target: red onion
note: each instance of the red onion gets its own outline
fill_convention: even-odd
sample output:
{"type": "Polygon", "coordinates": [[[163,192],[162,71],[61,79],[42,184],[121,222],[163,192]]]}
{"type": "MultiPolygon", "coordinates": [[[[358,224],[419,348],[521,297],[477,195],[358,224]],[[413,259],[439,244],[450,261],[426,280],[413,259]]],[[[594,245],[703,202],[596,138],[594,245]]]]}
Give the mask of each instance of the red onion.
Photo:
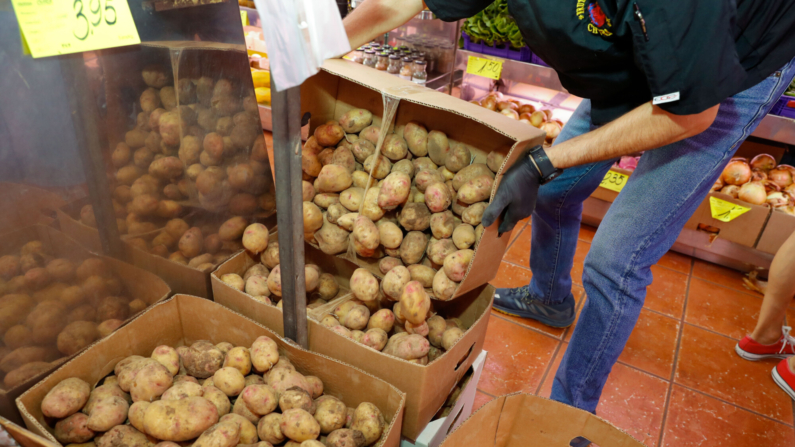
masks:
{"type": "Polygon", "coordinates": [[[777,208],[782,206],[786,206],[788,203],[788,197],[784,194],[780,192],[773,192],[768,194],[766,198],[766,203],[774,208],[777,208]]]}
{"type": "Polygon", "coordinates": [[[767,175],[767,171],[757,168],[752,168],[752,172],[751,181],[762,181],[762,182],[766,181],[768,177],[767,175]]]}
{"type": "Polygon", "coordinates": [[[729,195],[733,197],[734,198],[738,198],[739,190],[740,192],[740,187],[735,185],[727,185],[720,190],[721,193],[729,195]]]}
{"type": "Polygon", "coordinates": [[[761,182],[748,182],[740,187],[738,198],[743,201],[760,206],[766,202],[767,193],[764,186],[761,182]]]}
{"type": "Polygon", "coordinates": [[[751,159],[750,165],[752,169],[759,169],[764,171],[768,171],[776,167],[776,161],[774,157],[768,154],[760,154],[751,159]]]}
{"type": "Polygon", "coordinates": [[[778,167],[769,171],[768,176],[769,181],[774,183],[780,187],[785,188],[793,183],[793,179],[792,174],[789,169],[783,168],[778,167]]]}
{"type": "Polygon", "coordinates": [[[751,178],[751,170],[747,162],[740,160],[733,160],[725,167],[721,177],[725,184],[730,185],[742,185],[748,182],[751,178]]]}

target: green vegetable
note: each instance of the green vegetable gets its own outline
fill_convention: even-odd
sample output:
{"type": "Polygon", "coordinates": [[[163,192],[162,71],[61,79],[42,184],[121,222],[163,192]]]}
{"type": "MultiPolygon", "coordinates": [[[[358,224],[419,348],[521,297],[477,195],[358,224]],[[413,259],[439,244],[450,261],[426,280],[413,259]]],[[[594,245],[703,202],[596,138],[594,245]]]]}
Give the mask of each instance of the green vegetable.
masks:
{"type": "Polygon", "coordinates": [[[795,79],[794,79],[789,86],[786,92],[785,91],[785,95],[790,96],[795,96],[795,79]]]}
{"type": "Polygon", "coordinates": [[[509,15],[507,0],[496,0],[496,1],[474,16],[464,21],[463,30],[475,44],[483,41],[489,45],[500,45],[505,43],[509,44],[511,48],[519,49],[525,46],[524,40],[518,27],[514,19],[509,15]]]}

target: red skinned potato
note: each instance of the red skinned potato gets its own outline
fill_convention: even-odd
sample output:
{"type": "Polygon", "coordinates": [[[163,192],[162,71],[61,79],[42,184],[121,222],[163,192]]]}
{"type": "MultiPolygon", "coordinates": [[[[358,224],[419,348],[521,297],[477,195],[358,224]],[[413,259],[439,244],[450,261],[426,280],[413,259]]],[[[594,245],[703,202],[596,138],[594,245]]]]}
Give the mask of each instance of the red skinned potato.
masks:
{"type": "Polygon", "coordinates": [[[184,399],[169,401],[154,401],[147,407],[144,417],[144,427],[147,434],[161,440],[178,442],[191,440],[196,438],[218,421],[219,417],[217,409],[210,401],[201,397],[189,397],[184,399]]]}
{"type": "Polygon", "coordinates": [[[414,180],[414,184],[420,192],[425,192],[426,188],[431,185],[437,183],[444,183],[444,179],[440,173],[436,170],[420,170],[415,176],[414,180]]]}
{"type": "Polygon", "coordinates": [[[436,183],[430,185],[426,188],[424,196],[427,207],[433,213],[439,213],[446,210],[451,205],[452,199],[450,195],[450,191],[444,183],[436,183]]]}
{"type": "Polygon", "coordinates": [[[405,332],[401,332],[394,335],[390,338],[382,352],[407,360],[419,359],[426,356],[430,349],[430,342],[424,337],[417,334],[409,334],[405,332]]]}
{"type": "Polygon", "coordinates": [[[411,281],[405,285],[400,297],[401,311],[402,316],[408,321],[416,325],[420,325],[426,320],[428,312],[430,308],[430,299],[425,291],[424,287],[417,281],[411,281]]]}
{"type": "Polygon", "coordinates": [[[428,152],[427,143],[428,145],[428,132],[425,127],[418,123],[414,122],[410,122],[406,124],[403,132],[403,136],[407,143],[408,148],[415,157],[425,157],[428,152]]]}
{"type": "Polygon", "coordinates": [[[353,109],[340,116],[339,123],[342,129],[347,133],[358,133],[371,124],[373,117],[372,113],[364,109],[353,109]]]}
{"type": "Polygon", "coordinates": [[[399,300],[404,288],[411,280],[411,275],[407,267],[401,266],[396,266],[387,273],[382,281],[382,288],[385,295],[395,301],[399,300]]]}
{"type": "Polygon", "coordinates": [[[409,176],[402,172],[391,172],[384,180],[380,187],[378,198],[378,206],[385,210],[392,210],[403,204],[407,201],[409,193],[411,189],[411,180],[409,176]]]}
{"type": "Polygon", "coordinates": [[[447,256],[444,260],[444,272],[449,279],[455,282],[459,282],[463,280],[470,263],[474,255],[474,251],[469,249],[457,251],[447,256]]]}
{"type": "Polygon", "coordinates": [[[42,413],[46,416],[60,419],[71,415],[79,411],[84,406],[88,399],[90,394],[90,388],[89,384],[78,378],[69,378],[60,382],[51,390],[46,394],[42,402],[41,407],[42,413]]]}
{"type": "Polygon", "coordinates": [[[462,185],[460,189],[458,190],[457,199],[458,200],[466,204],[471,204],[488,200],[491,194],[491,190],[493,185],[493,177],[486,175],[476,177],[462,185]]]}
{"type": "Polygon", "coordinates": [[[347,169],[339,165],[329,164],[330,165],[323,166],[317,178],[317,188],[318,192],[339,192],[349,188],[352,184],[352,178],[347,169]]]}
{"type": "Polygon", "coordinates": [[[359,215],[354,222],[353,227],[352,235],[355,241],[362,245],[365,249],[374,250],[380,245],[380,234],[378,229],[370,219],[362,215],[359,215]]]}
{"type": "Polygon", "coordinates": [[[433,130],[428,133],[427,142],[428,156],[436,165],[440,166],[445,165],[445,160],[450,150],[449,142],[446,133],[433,130]]]}
{"type": "Polygon", "coordinates": [[[381,153],[393,162],[404,159],[408,152],[407,144],[404,138],[396,134],[388,134],[385,139],[381,149],[381,153]]]}
{"type": "Polygon", "coordinates": [[[458,192],[462,186],[470,180],[484,175],[494,178],[494,173],[489,169],[487,165],[480,163],[473,163],[457,172],[452,181],[453,188],[458,192]]]}
{"type": "Polygon", "coordinates": [[[450,300],[453,296],[458,286],[458,283],[451,281],[445,273],[444,269],[440,269],[433,278],[433,291],[436,298],[443,301],[450,300]]]}
{"type": "Polygon", "coordinates": [[[354,272],[350,280],[350,284],[351,290],[355,297],[360,300],[365,302],[374,301],[379,297],[379,284],[374,275],[364,268],[357,268],[354,272]]]}
{"type": "Polygon", "coordinates": [[[326,122],[326,124],[319,126],[315,129],[314,136],[318,144],[323,147],[327,147],[336,146],[344,136],[343,128],[337,123],[333,121],[326,122]]]}
{"type": "Polygon", "coordinates": [[[193,258],[201,254],[203,250],[203,237],[201,231],[198,227],[193,227],[186,231],[182,235],[178,243],[179,251],[187,258],[193,258]]]}
{"type": "Polygon", "coordinates": [[[54,434],[57,440],[63,444],[77,444],[86,442],[92,439],[95,435],[94,431],[87,427],[88,416],[82,413],[77,413],[57,422],[54,428],[54,434]]]}
{"type": "Polygon", "coordinates": [[[399,253],[401,260],[407,265],[416,264],[420,262],[426,251],[428,241],[426,235],[420,231],[410,231],[403,239],[400,246],[399,253]]]}
{"type": "Polygon", "coordinates": [[[268,241],[269,234],[268,229],[265,225],[258,223],[254,223],[245,228],[242,239],[243,246],[248,250],[256,254],[263,252],[267,248],[269,240],[268,241]]]}

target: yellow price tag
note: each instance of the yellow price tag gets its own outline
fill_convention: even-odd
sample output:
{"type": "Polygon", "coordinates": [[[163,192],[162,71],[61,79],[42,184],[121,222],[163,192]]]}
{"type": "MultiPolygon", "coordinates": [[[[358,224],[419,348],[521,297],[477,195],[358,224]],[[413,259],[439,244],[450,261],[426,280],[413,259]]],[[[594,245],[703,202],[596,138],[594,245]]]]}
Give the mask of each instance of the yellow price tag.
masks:
{"type": "Polygon", "coordinates": [[[11,0],[18,21],[25,41],[31,52],[33,58],[37,58],[131,45],[141,43],[127,0],[11,0]]]}
{"type": "Polygon", "coordinates": [[[620,192],[629,179],[629,176],[612,170],[609,170],[604,177],[602,181],[599,186],[615,192],[620,192]]]}
{"type": "Polygon", "coordinates": [[[241,10],[240,13],[243,26],[249,26],[250,24],[249,19],[247,13],[247,11],[243,10],[241,10]]]}
{"type": "Polygon", "coordinates": [[[715,197],[709,197],[712,217],[723,222],[729,222],[750,210],[750,208],[738,205],[715,197]]]}
{"type": "Polygon", "coordinates": [[[471,56],[469,56],[466,71],[466,73],[485,77],[496,80],[500,79],[503,63],[502,61],[488,59],[471,56]]]}

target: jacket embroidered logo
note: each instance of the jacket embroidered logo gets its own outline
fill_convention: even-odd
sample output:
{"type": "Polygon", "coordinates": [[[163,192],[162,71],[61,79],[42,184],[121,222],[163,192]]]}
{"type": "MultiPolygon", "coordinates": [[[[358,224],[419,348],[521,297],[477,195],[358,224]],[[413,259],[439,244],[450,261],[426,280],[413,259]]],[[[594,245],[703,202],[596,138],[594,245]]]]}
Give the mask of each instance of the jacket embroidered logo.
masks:
{"type": "Polygon", "coordinates": [[[614,34],[608,29],[612,27],[611,19],[606,15],[596,0],[577,0],[576,14],[579,20],[588,20],[587,29],[591,34],[597,35],[605,37],[609,37],[614,34]]]}

